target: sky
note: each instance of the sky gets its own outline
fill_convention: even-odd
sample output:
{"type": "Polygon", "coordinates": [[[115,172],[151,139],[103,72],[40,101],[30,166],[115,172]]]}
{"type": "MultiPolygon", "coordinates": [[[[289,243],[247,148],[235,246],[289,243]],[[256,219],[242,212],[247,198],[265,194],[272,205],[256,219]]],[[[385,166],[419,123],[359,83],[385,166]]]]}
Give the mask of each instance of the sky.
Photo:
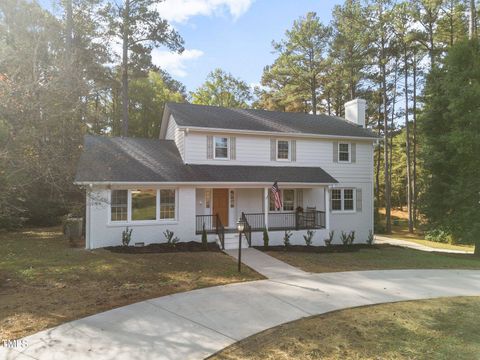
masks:
{"type": "Polygon", "coordinates": [[[341,0],[167,0],[159,5],[159,11],[181,35],[185,41],[185,52],[180,55],[161,49],[153,50],[153,62],[171,74],[176,79],[186,85],[188,91],[193,91],[204,82],[208,73],[218,67],[253,85],[259,84],[264,66],[273,63],[275,56],[272,52],[272,40],[278,41],[283,38],[286,30],[290,28],[295,20],[311,11],[315,11],[324,23],[330,23],[333,6],[344,2],[341,0]]]}

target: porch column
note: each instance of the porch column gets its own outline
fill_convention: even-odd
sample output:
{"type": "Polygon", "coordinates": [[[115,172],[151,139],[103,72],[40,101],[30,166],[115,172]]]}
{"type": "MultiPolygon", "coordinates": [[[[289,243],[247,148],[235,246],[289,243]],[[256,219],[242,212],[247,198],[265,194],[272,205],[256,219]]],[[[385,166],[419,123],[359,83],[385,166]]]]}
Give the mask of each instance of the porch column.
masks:
{"type": "Polygon", "coordinates": [[[268,197],[269,193],[269,189],[270,188],[266,187],[264,189],[264,215],[265,227],[267,230],[268,232],[268,219],[269,201],[268,197]]]}
{"type": "Polygon", "coordinates": [[[330,229],[330,219],[329,221],[330,213],[330,196],[329,187],[325,187],[325,197],[324,195],[325,201],[325,227],[326,229],[330,229]]]}

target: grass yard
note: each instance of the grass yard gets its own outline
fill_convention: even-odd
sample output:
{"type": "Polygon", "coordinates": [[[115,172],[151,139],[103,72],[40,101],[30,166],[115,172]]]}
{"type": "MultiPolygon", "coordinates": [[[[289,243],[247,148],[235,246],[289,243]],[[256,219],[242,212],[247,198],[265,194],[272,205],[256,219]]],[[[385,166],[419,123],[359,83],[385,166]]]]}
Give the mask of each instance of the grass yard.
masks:
{"type": "Polygon", "coordinates": [[[236,282],[260,279],[260,275],[245,267],[239,276],[234,259],[221,252],[194,252],[155,254],[120,254],[102,250],[89,251],[68,247],[68,241],[63,238],[60,227],[59,228],[33,229],[18,232],[5,232],[0,234],[0,338],[7,339],[18,338],[61,323],[117,307],[152,298],[199,288],[236,282]]]}
{"type": "Polygon", "coordinates": [[[317,359],[341,360],[346,359],[448,359],[465,360],[480,359],[480,332],[477,327],[480,322],[480,297],[457,297],[385,304],[343,310],[299,320],[270,329],[232,345],[210,359],[237,360],[243,359],[256,360],[264,359],[271,360],[294,359],[298,360],[317,359]]]}
{"type": "Polygon", "coordinates": [[[416,250],[386,245],[377,245],[376,248],[368,249],[361,249],[355,252],[333,253],[311,253],[288,251],[267,251],[266,253],[303,270],[309,272],[330,272],[387,269],[480,269],[480,258],[474,256],[470,254],[458,254],[436,253],[424,252],[416,250]]]}
{"type": "MultiPolygon", "coordinates": [[[[424,234],[419,229],[415,229],[415,233],[408,233],[408,214],[406,210],[396,209],[392,209],[391,216],[392,214],[392,234],[379,234],[379,235],[390,238],[404,240],[431,247],[441,249],[469,251],[474,251],[474,245],[453,244],[424,240],[424,234]]],[[[385,222],[385,209],[381,208],[379,211],[381,217],[381,221],[385,222]]]]}

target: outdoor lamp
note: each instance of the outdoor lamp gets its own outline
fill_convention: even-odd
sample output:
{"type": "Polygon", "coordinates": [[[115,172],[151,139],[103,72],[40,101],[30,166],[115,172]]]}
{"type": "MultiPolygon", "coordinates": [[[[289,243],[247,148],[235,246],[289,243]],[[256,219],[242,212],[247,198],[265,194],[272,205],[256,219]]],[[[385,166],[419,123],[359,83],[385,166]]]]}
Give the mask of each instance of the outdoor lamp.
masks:
{"type": "Polygon", "coordinates": [[[239,233],[240,231],[240,233],[244,231],[244,229],[245,225],[243,220],[244,219],[240,218],[239,219],[237,222],[237,229],[239,233]]]}
{"type": "Polygon", "coordinates": [[[239,233],[239,237],[238,256],[238,272],[241,272],[241,255],[242,237],[242,233],[244,230],[245,224],[243,218],[239,218],[239,219],[237,222],[237,229],[239,233]]]}

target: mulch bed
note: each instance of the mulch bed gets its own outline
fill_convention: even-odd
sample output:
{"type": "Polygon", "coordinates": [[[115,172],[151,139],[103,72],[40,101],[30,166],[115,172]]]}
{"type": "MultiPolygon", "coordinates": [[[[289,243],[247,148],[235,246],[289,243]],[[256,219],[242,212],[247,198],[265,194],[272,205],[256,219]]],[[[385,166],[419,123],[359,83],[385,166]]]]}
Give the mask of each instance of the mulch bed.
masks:
{"type": "Polygon", "coordinates": [[[380,249],[379,245],[357,244],[347,246],[343,245],[319,246],[292,245],[286,247],[281,245],[273,246],[269,246],[267,249],[263,246],[255,246],[256,249],[263,251],[279,251],[313,253],[333,253],[354,252],[358,251],[362,249],[380,249]]]}
{"type": "Polygon", "coordinates": [[[189,242],[181,242],[177,243],[173,246],[165,243],[151,244],[139,247],[133,246],[113,246],[105,247],[104,249],[117,253],[139,254],[152,253],[164,253],[187,252],[193,252],[208,251],[217,252],[221,251],[217,243],[213,242],[208,242],[208,250],[205,250],[200,242],[191,241],[189,242]]]}

